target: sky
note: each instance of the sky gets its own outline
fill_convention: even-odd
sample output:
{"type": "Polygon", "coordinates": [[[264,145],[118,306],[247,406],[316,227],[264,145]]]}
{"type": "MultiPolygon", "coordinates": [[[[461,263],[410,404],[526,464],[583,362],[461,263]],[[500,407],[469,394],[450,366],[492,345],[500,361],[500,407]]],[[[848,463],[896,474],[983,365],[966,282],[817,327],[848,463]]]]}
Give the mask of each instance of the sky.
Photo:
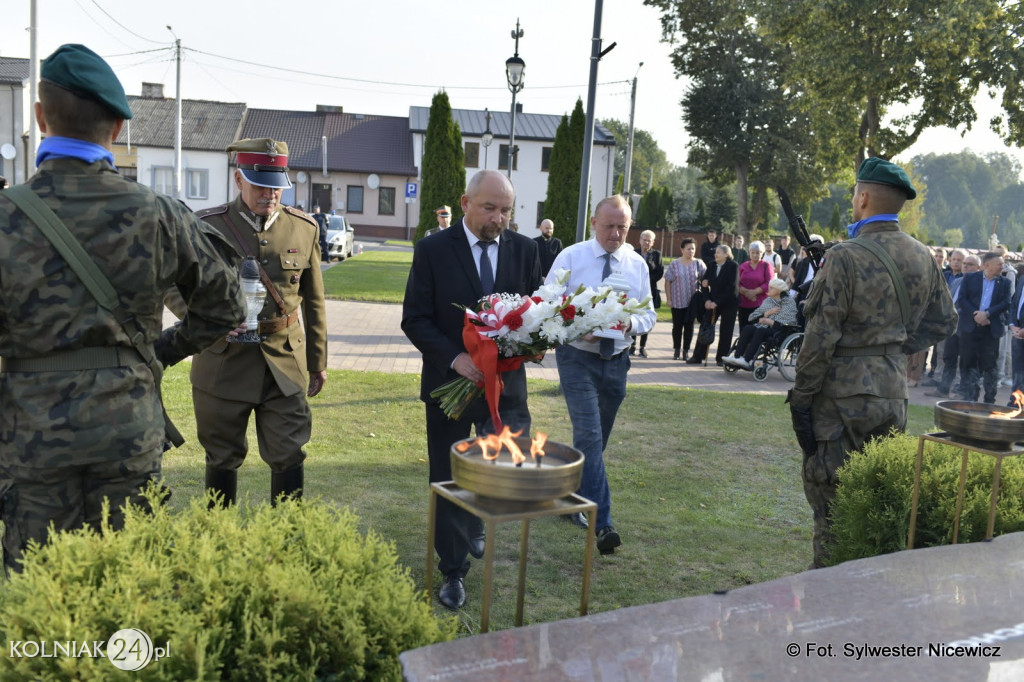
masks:
{"type": "MultiPolygon", "coordinates": [[[[520,0],[514,4],[480,0],[356,0],[229,3],[217,0],[177,0],[172,3],[152,3],[135,0],[37,0],[37,40],[40,59],[64,43],[83,43],[110,61],[128,94],[141,94],[142,82],[164,83],[165,97],[175,96],[174,37],[182,41],[181,89],[183,98],[245,103],[251,107],[311,111],[319,104],[341,106],[349,113],[407,116],[410,106],[430,106],[432,96],[442,88],[447,91],[453,108],[507,111],[511,104],[503,63],[516,51],[512,33],[518,20],[524,33],[519,42],[519,55],[526,63],[524,88],[516,97],[526,113],[569,114],[579,97],[586,105],[596,1],[592,0],[520,0]]],[[[671,46],[662,42],[658,11],[637,0],[605,0],[601,25],[602,50],[616,44],[599,62],[595,116],[629,121],[631,80],[637,78],[635,127],[650,132],[673,164],[685,165],[687,140],[679,104],[686,83],[676,78],[670,60],[671,46]]],[[[985,113],[965,139],[950,129],[927,130],[918,144],[897,158],[907,159],[918,153],[947,153],[969,148],[979,153],[1005,151],[1024,161],[1022,150],[1008,149],[987,127],[985,113]]],[[[0,32],[0,57],[30,57],[30,0],[5,0],[0,32]]]]}

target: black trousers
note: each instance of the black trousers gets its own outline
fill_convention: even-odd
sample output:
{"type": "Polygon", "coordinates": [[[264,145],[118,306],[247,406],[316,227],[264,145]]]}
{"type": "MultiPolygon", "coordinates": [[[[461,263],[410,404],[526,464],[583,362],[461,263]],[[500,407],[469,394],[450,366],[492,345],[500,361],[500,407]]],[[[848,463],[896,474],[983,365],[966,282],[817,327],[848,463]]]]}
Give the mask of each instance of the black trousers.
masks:
{"type": "Polygon", "coordinates": [[[673,350],[678,351],[681,349],[687,353],[690,349],[693,337],[694,325],[696,318],[689,307],[685,308],[672,308],[672,332],[673,350]]]}
{"type": "Polygon", "coordinates": [[[992,335],[990,327],[986,326],[960,334],[960,368],[963,393],[968,401],[977,401],[981,390],[980,384],[984,383],[984,402],[994,403],[998,389],[999,373],[998,366],[999,352],[999,339],[992,335]]]}
{"type": "MultiPolygon", "coordinates": [[[[429,465],[429,479],[431,483],[452,480],[450,450],[452,443],[469,437],[474,427],[478,437],[495,431],[485,400],[481,397],[470,406],[459,420],[450,420],[436,403],[426,403],[426,424],[429,465]]],[[[435,549],[439,559],[438,568],[444,576],[464,577],[471,566],[468,559],[469,539],[483,534],[483,525],[480,519],[445,499],[438,497],[437,502],[435,530],[435,549]]],[[[499,413],[503,422],[514,431],[522,429],[522,435],[530,436],[531,420],[527,403],[525,368],[503,373],[505,388],[499,402],[499,413]]]]}

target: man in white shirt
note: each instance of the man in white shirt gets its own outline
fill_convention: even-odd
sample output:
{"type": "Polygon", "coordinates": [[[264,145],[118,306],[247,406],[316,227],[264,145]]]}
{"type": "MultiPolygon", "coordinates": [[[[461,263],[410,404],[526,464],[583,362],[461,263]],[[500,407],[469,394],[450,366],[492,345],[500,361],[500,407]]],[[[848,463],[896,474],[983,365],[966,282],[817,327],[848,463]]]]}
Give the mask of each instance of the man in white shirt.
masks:
{"type": "MultiPolygon", "coordinates": [[[[630,359],[627,350],[631,343],[630,334],[644,334],[653,329],[657,314],[649,302],[643,313],[633,314],[621,337],[605,339],[589,334],[580,341],[558,347],[556,356],[561,386],[573,427],[573,446],[584,454],[585,460],[579,494],[597,503],[597,547],[602,554],[611,554],[622,542],[612,523],[610,511],[610,494],[603,457],[618,409],[625,396],[630,359]]],[[[613,272],[617,271],[630,285],[628,296],[641,300],[651,295],[649,271],[645,259],[626,245],[626,237],[632,221],[630,205],[618,194],[598,202],[591,220],[592,239],[565,248],[554,261],[547,281],[552,283],[559,269],[571,270],[566,290],[573,291],[581,284],[596,288],[613,272]]],[[[582,515],[573,515],[573,523],[586,527],[582,515]]]]}

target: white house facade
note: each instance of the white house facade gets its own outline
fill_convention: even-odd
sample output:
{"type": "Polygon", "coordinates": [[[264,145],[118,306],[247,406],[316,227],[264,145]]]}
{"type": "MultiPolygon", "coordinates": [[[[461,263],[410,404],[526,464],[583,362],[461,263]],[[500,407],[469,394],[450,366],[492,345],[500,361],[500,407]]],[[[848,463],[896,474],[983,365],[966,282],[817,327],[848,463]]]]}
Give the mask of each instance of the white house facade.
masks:
{"type": "MultiPolygon", "coordinates": [[[[521,234],[532,237],[540,235],[537,225],[544,219],[543,204],[546,197],[548,181],[548,163],[557,128],[562,119],[561,115],[517,113],[515,145],[519,148],[510,176],[516,191],[515,221],[521,234]]],[[[460,127],[465,155],[467,179],[476,171],[485,169],[507,171],[507,161],[511,112],[493,112],[473,110],[452,109],[452,117],[460,127]],[[484,132],[489,129],[494,137],[489,146],[484,145],[484,132]]],[[[609,131],[597,124],[595,129],[590,178],[592,204],[614,192],[614,162],[615,140],[609,131]]],[[[429,107],[410,107],[409,125],[413,140],[413,152],[416,166],[422,169],[422,157],[429,115],[429,107]]]]}

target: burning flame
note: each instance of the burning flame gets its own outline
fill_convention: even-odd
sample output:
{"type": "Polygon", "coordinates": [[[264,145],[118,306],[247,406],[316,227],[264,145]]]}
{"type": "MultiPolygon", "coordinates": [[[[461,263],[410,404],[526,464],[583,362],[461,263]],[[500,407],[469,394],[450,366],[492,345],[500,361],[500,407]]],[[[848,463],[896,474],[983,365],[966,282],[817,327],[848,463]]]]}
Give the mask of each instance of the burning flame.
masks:
{"type": "Polygon", "coordinates": [[[993,418],[1004,419],[1012,419],[1018,417],[1024,409],[1024,392],[1017,390],[1012,393],[1012,396],[1016,403],[1016,410],[1009,412],[991,412],[989,416],[993,418]]]}
{"type": "MultiPolygon", "coordinates": [[[[513,432],[506,424],[500,433],[478,438],[471,443],[462,442],[455,447],[458,452],[465,452],[474,446],[479,446],[481,450],[481,455],[484,460],[490,461],[497,460],[502,450],[506,449],[510,454],[515,465],[520,466],[527,458],[515,440],[522,434],[522,430],[513,432]]],[[[539,432],[531,441],[530,452],[531,457],[540,465],[540,458],[545,455],[544,448],[548,435],[539,432]]]]}

